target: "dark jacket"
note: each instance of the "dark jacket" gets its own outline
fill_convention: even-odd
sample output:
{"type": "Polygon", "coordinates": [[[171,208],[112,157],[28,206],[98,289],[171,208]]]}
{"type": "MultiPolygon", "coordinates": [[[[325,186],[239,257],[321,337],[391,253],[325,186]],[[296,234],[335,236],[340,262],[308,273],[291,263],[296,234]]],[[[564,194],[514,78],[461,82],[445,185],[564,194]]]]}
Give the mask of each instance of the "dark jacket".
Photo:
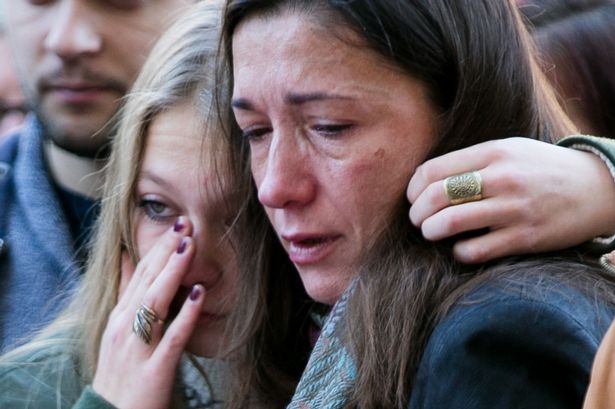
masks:
{"type": "MultiPolygon", "coordinates": [[[[532,269],[501,270],[467,292],[453,304],[433,330],[421,357],[407,409],[566,409],[581,408],[594,358],[600,341],[613,319],[615,307],[604,292],[593,295],[579,289],[569,276],[575,274],[572,263],[565,269],[536,271],[536,267],[543,267],[548,259],[536,259],[532,269]]],[[[332,409],[346,408],[356,385],[357,366],[351,352],[344,344],[346,305],[355,285],[351,285],[334,307],[326,321],[289,408],[332,409]]],[[[590,274],[587,268],[577,263],[579,274],[590,274]]]]}
{"type": "Polygon", "coordinates": [[[472,292],[456,304],[449,314],[435,329],[430,338],[420,365],[409,408],[453,409],[522,408],[550,409],[580,408],[587,388],[593,359],[601,340],[613,319],[612,307],[557,280],[535,277],[526,279],[522,288],[503,280],[489,283],[472,292]]]}

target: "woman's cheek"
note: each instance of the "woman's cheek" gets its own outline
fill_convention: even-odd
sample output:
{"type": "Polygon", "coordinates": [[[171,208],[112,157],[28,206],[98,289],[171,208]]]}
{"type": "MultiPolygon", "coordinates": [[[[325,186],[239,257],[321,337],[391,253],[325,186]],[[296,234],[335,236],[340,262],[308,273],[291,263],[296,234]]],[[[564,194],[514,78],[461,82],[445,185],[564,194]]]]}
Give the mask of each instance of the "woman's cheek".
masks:
{"type": "Polygon", "coordinates": [[[136,231],[135,235],[137,254],[139,259],[143,258],[155,245],[158,239],[167,231],[168,227],[166,224],[160,224],[149,221],[142,218],[135,226],[136,231]]]}

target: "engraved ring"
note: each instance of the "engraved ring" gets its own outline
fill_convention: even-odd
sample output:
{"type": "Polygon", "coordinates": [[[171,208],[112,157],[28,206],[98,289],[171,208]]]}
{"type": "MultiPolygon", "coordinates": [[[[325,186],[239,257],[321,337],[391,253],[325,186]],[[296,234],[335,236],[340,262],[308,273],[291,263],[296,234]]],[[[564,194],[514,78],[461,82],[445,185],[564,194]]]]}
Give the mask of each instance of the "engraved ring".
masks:
{"type": "Polygon", "coordinates": [[[482,179],[478,171],[474,171],[448,177],[443,182],[444,190],[449,200],[450,204],[455,205],[475,201],[482,200],[482,179]]]}
{"type": "Polygon", "coordinates": [[[145,304],[141,304],[141,306],[137,309],[135,317],[132,328],[133,333],[134,333],[142,340],[149,345],[152,339],[152,325],[155,321],[155,323],[163,324],[164,322],[158,315],[154,310],[145,304]]]}

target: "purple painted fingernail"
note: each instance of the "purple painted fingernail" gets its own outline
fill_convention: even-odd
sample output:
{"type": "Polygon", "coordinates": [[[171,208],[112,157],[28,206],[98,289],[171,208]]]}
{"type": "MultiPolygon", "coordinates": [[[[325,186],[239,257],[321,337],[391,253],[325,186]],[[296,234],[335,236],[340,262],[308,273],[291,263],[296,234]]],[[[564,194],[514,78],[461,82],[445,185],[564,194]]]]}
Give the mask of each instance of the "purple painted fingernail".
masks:
{"type": "Polygon", "coordinates": [[[190,295],[190,299],[191,301],[195,301],[199,298],[201,294],[201,290],[199,286],[198,285],[194,285],[192,289],[190,295]]]}
{"type": "Polygon", "coordinates": [[[183,230],[185,226],[183,222],[182,218],[178,218],[175,223],[174,226],[174,230],[175,232],[179,232],[183,230]]]}
{"type": "Polygon", "coordinates": [[[187,241],[184,237],[180,243],[177,249],[177,253],[179,254],[183,254],[185,252],[187,245],[187,241]]]}

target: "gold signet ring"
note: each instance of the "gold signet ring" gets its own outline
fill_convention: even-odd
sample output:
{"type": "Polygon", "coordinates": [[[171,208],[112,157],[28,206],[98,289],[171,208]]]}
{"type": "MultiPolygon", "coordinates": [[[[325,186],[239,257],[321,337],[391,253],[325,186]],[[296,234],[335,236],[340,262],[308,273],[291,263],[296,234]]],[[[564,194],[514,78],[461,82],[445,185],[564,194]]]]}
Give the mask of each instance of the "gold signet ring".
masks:
{"type": "Polygon", "coordinates": [[[478,171],[474,171],[448,177],[443,182],[444,190],[449,200],[450,204],[455,205],[475,201],[482,200],[482,179],[478,171]]]}

